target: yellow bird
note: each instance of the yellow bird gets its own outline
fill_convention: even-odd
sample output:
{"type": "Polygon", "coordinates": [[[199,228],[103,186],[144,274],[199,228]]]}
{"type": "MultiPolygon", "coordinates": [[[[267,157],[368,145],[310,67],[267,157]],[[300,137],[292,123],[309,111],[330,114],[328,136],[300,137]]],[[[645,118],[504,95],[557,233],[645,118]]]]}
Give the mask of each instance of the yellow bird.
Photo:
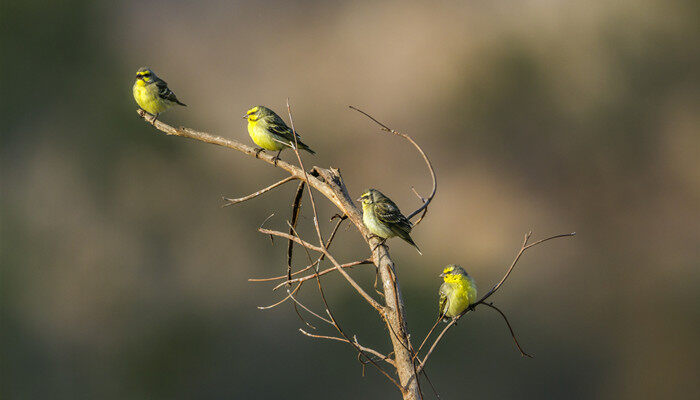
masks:
{"type": "MultiPolygon", "coordinates": [[[[262,148],[259,151],[263,149],[278,152],[275,158],[279,158],[281,151],[287,148],[292,148],[296,145],[292,129],[288,127],[282,118],[269,108],[262,106],[255,106],[247,111],[243,118],[248,120],[247,128],[250,136],[254,143],[262,148]]],[[[299,149],[305,150],[312,154],[316,153],[301,141],[298,132],[296,135],[296,141],[299,149]]]]}
{"type": "Polygon", "coordinates": [[[476,301],[477,289],[475,282],[471,276],[459,265],[451,264],[446,266],[440,275],[444,281],[439,290],[439,314],[444,320],[457,317],[476,301]]]}
{"type": "Polygon", "coordinates": [[[173,91],[169,89],[167,83],[161,79],[148,67],[141,67],[136,74],[136,79],[133,88],[133,95],[139,107],[154,116],[153,123],[157,119],[158,115],[176,104],[186,106],[185,104],[179,101],[173,91]]]}
{"type": "Polygon", "coordinates": [[[362,202],[363,216],[363,222],[372,234],[381,238],[383,243],[386,239],[397,236],[416,248],[420,255],[422,254],[419,248],[413,240],[410,235],[413,225],[401,212],[397,205],[390,199],[379,191],[375,189],[369,189],[357,200],[362,202]]]}

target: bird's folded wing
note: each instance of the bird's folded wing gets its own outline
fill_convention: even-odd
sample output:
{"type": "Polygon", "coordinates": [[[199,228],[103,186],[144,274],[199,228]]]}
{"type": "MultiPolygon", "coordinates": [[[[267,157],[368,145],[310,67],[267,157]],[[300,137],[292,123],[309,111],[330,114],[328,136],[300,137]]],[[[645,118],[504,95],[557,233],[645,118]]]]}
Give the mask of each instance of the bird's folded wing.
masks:
{"type": "Polygon", "coordinates": [[[446,282],[441,285],[439,292],[440,297],[439,298],[439,314],[440,316],[444,315],[446,308],[449,296],[451,291],[451,288],[446,282]]]}
{"type": "Polygon", "coordinates": [[[160,97],[166,100],[179,103],[179,101],[173,91],[169,89],[169,88],[166,82],[162,80],[158,80],[156,83],[157,88],[158,86],[158,91],[159,97],[160,97]]]}
{"type": "Polygon", "coordinates": [[[392,201],[388,199],[384,199],[384,200],[375,204],[375,214],[379,220],[387,224],[397,233],[409,233],[412,227],[411,223],[406,218],[392,201]]]}

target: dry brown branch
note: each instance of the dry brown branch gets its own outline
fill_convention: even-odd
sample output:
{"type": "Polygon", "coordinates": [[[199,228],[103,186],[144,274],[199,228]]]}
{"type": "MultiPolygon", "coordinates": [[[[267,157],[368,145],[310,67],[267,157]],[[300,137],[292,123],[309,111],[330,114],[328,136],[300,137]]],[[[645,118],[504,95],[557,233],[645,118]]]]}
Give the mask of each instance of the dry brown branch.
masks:
{"type": "Polygon", "coordinates": [[[261,233],[290,239],[303,246],[311,250],[324,254],[333,265],[335,270],[339,271],[357,292],[374,308],[382,314],[384,311],[382,306],[361,288],[361,286],[351,277],[347,273],[329,252],[325,249],[321,247],[313,245],[295,236],[287,234],[283,232],[262,228],[257,229],[261,233]]]}
{"type": "MultiPolygon", "coordinates": [[[[291,279],[291,280],[280,283],[274,287],[273,286],[273,291],[276,290],[285,285],[298,282],[303,282],[308,280],[313,279],[317,276],[322,276],[326,274],[337,270],[336,267],[331,267],[317,273],[312,274],[308,275],[298,278],[291,279]]],[[[355,261],[354,262],[346,263],[340,265],[341,268],[351,268],[360,265],[373,264],[369,258],[365,260],[355,261]]]]}
{"type": "MultiPolygon", "coordinates": [[[[371,234],[363,223],[361,211],[353,201],[338,169],[314,167],[307,171],[298,150],[296,135],[292,146],[298,165],[287,162],[237,141],[183,127],[175,128],[160,121],[139,109],[138,114],[156,128],[168,135],[184,137],[239,151],[287,172],[290,176],[251,195],[229,201],[236,203],[254,198],[291,180],[299,180],[306,185],[312,207],[314,226],[319,245],[314,245],[300,238],[296,230],[296,215],[292,220],[289,234],[260,227],[258,231],[272,238],[277,235],[303,247],[309,259],[309,265],[297,272],[291,273],[292,249],[288,250],[288,273],[280,277],[259,279],[254,281],[288,279],[280,285],[287,285],[288,296],[276,305],[291,299],[298,305],[335,328],[342,337],[314,335],[309,336],[347,342],[357,350],[359,359],[364,358],[375,367],[400,390],[405,400],[416,400],[422,397],[417,377],[424,370],[425,364],[440,340],[457,319],[452,320],[440,334],[422,360],[414,352],[406,326],[406,318],[400,286],[396,274],[396,268],[386,246],[379,246],[380,240],[371,234]],[[324,293],[320,277],[334,271],[339,272],[356,292],[378,312],[390,331],[393,359],[389,359],[378,352],[360,345],[356,339],[350,339],[333,315],[324,293]],[[367,261],[339,264],[328,250],[341,221],[335,227],[328,240],[324,243],[315,202],[314,190],[325,197],[338,208],[339,214],[351,221],[361,234],[371,251],[371,261],[376,267],[381,280],[384,305],[380,303],[369,295],[344,269],[367,261]],[[315,278],[329,318],[324,318],[299,302],[294,296],[305,281],[315,278]],[[394,367],[398,380],[374,362],[374,356],[382,358],[394,367]],[[320,263],[326,257],[334,267],[319,272],[320,263]],[[309,270],[313,268],[315,273],[293,279],[291,278],[309,270]],[[318,258],[313,262],[310,251],[319,253],[318,258]],[[292,283],[299,283],[295,288],[291,288],[292,283]]],[[[436,176],[430,160],[420,146],[409,136],[391,129],[364,111],[351,107],[369,118],[380,126],[382,130],[404,138],[414,146],[425,161],[432,179],[432,192],[427,198],[412,189],[423,204],[407,217],[412,218],[420,214],[414,225],[418,224],[425,217],[429,205],[436,194],[437,186],[436,176]]],[[[467,311],[472,310],[484,301],[502,286],[522,253],[532,246],[553,238],[549,238],[527,245],[528,235],[517,257],[501,281],[467,311]]],[[[294,132],[294,124],[291,113],[291,108],[287,102],[291,128],[294,132]]],[[[298,212],[300,196],[293,206],[293,214],[298,212]]],[[[304,190],[301,184],[297,193],[304,190]]]]}
{"type": "MultiPolygon", "coordinates": [[[[304,181],[301,181],[298,186],[293,202],[292,209],[291,224],[289,233],[292,234],[293,229],[296,227],[299,215],[300,215],[301,201],[303,194],[304,188],[306,185],[304,181]]],[[[294,242],[291,240],[288,241],[287,256],[287,281],[291,280],[292,272],[293,246],[294,242]]]]}
{"type": "MultiPolygon", "coordinates": [[[[331,318],[331,323],[347,342],[353,346],[358,352],[358,357],[362,356],[379,371],[403,393],[404,391],[400,384],[370,357],[365,354],[362,348],[357,341],[356,336],[354,342],[350,341],[349,337],[344,331],[332,313],[331,309],[324,292],[318,272],[318,268],[317,267],[315,276],[321,298],[325,306],[327,315],[331,318]]],[[[289,225],[294,234],[302,243],[310,261],[312,259],[305,242],[302,241],[295,229],[290,223],[289,225]]],[[[319,230],[319,241],[321,245],[323,245],[323,241],[319,230]]],[[[316,211],[314,207],[314,215],[317,219],[316,211]]],[[[298,157],[298,149],[294,149],[298,157]]]]}
{"type": "Polygon", "coordinates": [[[257,308],[261,310],[264,310],[271,309],[278,306],[283,303],[287,300],[292,297],[295,292],[299,290],[299,289],[302,285],[300,282],[295,289],[290,292],[292,293],[288,293],[288,295],[279,301],[268,306],[258,306],[257,308]]]}
{"type": "MultiPolygon", "coordinates": [[[[326,249],[329,248],[337,232],[339,227],[342,223],[347,217],[343,216],[339,216],[336,214],[331,220],[335,218],[339,218],[339,220],[332,231],[330,236],[325,245],[326,249]]],[[[317,260],[302,269],[291,274],[291,276],[295,276],[307,271],[312,268],[316,266],[326,256],[322,253],[317,260]]],[[[282,279],[288,279],[288,274],[278,276],[266,278],[249,278],[248,281],[253,282],[259,282],[272,281],[282,279]]],[[[350,267],[361,264],[355,264],[351,265],[343,264],[344,268],[350,267]]],[[[313,278],[313,275],[308,276],[309,279],[313,278]]],[[[272,289],[275,290],[279,287],[279,285],[272,289]]],[[[324,271],[321,275],[328,273],[324,271]]],[[[296,281],[294,278],[290,282],[296,281]]],[[[335,270],[333,267],[331,270],[335,270]]],[[[371,260],[368,262],[371,263],[371,260]]]]}
{"type": "Polygon", "coordinates": [[[237,198],[232,198],[222,197],[227,203],[221,207],[226,207],[246,201],[257,197],[283,184],[296,179],[295,177],[289,176],[269,186],[251,194],[243,197],[237,198]]]}
{"type": "Polygon", "coordinates": [[[515,333],[506,316],[500,309],[491,303],[484,302],[485,303],[480,303],[491,308],[495,310],[499,313],[506,323],[511,335],[515,345],[523,357],[533,358],[533,356],[525,352],[520,345],[516,337],[515,333]]]}
{"type": "Polygon", "coordinates": [[[302,329],[298,329],[301,333],[309,337],[321,339],[325,339],[347,343],[354,343],[357,347],[363,351],[374,355],[393,366],[395,366],[394,360],[384,355],[373,349],[360,345],[356,337],[353,337],[353,341],[350,341],[344,338],[332,336],[318,335],[307,332],[302,329]]]}
{"type": "Polygon", "coordinates": [[[431,194],[426,198],[424,198],[417,193],[412,186],[412,189],[424,203],[416,210],[408,215],[407,218],[411,219],[422,211],[427,209],[428,206],[436,194],[437,188],[437,184],[436,175],[429,159],[420,146],[409,136],[403,133],[394,130],[382,123],[366,112],[353,106],[348,107],[364,115],[373,121],[381,127],[381,130],[400,136],[409,141],[418,151],[424,160],[430,173],[432,181],[432,187],[431,194]]]}
{"type": "Polygon", "coordinates": [[[431,346],[423,360],[418,368],[419,373],[425,366],[429,357],[445,334],[464,314],[475,309],[475,307],[481,304],[498,290],[504,283],[514,268],[520,258],[525,251],[534,246],[553,239],[574,236],[575,232],[571,233],[556,235],[539,240],[529,245],[528,241],[532,233],[531,231],[526,234],[522,245],[516,256],[510,266],[501,280],[495,285],[483,296],[476,302],[459,315],[451,320],[440,333],[431,346]]]}

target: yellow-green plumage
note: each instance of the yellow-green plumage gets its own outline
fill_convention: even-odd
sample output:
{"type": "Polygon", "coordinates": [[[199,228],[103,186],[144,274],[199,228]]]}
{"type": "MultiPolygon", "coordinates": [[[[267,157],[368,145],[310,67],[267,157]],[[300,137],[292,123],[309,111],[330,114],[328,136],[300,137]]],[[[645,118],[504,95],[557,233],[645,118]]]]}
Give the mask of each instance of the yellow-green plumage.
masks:
{"type": "Polygon", "coordinates": [[[136,74],[136,79],[132,89],[134,98],[139,106],[144,110],[149,113],[156,116],[176,104],[186,106],[184,103],[180,102],[172,91],[168,87],[167,83],[161,79],[150,69],[146,67],[141,67],[136,74]]]}
{"type": "Polygon", "coordinates": [[[412,228],[412,224],[401,212],[395,203],[376,189],[370,189],[357,200],[362,201],[363,215],[363,221],[371,233],[383,239],[386,239],[397,236],[401,238],[413,246],[422,254],[410,235],[412,228]]]}
{"type": "MultiPolygon", "coordinates": [[[[248,120],[248,124],[247,128],[250,136],[254,143],[263,149],[267,150],[280,152],[284,149],[293,147],[295,143],[293,132],[279,116],[275,112],[268,108],[263,106],[257,106],[248,110],[244,118],[248,120]]],[[[305,150],[312,154],[316,153],[301,141],[298,132],[295,139],[299,149],[305,150]]]]}
{"type": "Polygon", "coordinates": [[[455,317],[459,315],[463,312],[472,304],[476,301],[477,289],[475,282],[461,266],[451,264],[446,267],[441,275],[444,281],[439,290],[439,315],[446,319],[455,317]]]}

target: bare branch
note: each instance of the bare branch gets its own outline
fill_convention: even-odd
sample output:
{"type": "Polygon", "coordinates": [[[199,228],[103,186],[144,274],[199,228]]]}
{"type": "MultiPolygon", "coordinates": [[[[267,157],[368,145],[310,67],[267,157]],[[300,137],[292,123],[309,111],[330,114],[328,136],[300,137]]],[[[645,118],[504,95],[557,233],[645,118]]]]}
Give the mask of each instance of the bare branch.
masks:
{"type": "Polygon", "coordinates": [[[482,303],[497,291],[504,283],[509,276],[521,256],[524,252],[530,248],[540,244],[547,241],[558,238],[571,237],[575,236],[577,234],[575,232],[557,235],[545,238],[528,245],[527,243],[532,233],[532,230],[525,235],[524,241],[522,246],[506,273],[500,281],[493,287],[480,299],[471,306],[472,308],[482,303]]]}
{"type": "MultiPolygon", "coordinates": [[[[437,184],[436,175],[433,167],[428,157],[419,145],[409,136],[403,133],[393,130],[386,125],[380,122],[369,114],[353,106],[348,107],[364,115],[379,125],[382,129],[382,130],[402,137],[410,142],[419,152],[423,158],[428,168],[432,181],[432,190],[430,195],[426,198],[421,206],[416,210],[408,215],[407,216],[408,220],[412,218],[428,207],[429,204],[435,196],[437,188],[437,184]]],[[[423,199],[421,195],[419,198],[423,199]]]]}
{"type": "Polygon", "coordinates": [[[263,228],[259,228],[258,231],[262,233],[285,238],[290,239],[307,248],[320,253],[324,253],[327,258],[344,277],[359,294],[379,312],[383,314],[384,311],[382,306],[361,288],[353,278],[348,275],[338,262],[331,256],[327,250],[321,247],[315,246],[294,236],[282,232],[263,228]]]}
{"type": "MultiPolygon", "coordinates": [[[[319,291],[321,298],[326,308],[326,314],[330,317],[332,324],[336,329],[347,341],[350,344],[358,351],[358,356],[363,356],[388,379],[403,393],[404,391],[402,387],[382,368],[370,357],[366,356],[357,341],[356,336],[354,342],[351,342],[349,338],[333,315],[325,295],[318,272],[318,267],[315,275],[319,291]]],[[[290,223],[289,225],[296,238],[301,239],[293,226],[290,223]]],[[[311,256],[307,248],[306,244],[304,244],[304,249],[306,250],[309,260],[311,260],[311,256]]],[[[325,253],[332,262],[335,260],[328,254],[326,249],[324,248],[325,253]]],[[[320,231],[317,231],[319,235],[319,241],[322,246],[323,244],[320,231]]],[[[317,217],[316,211],[314,207],[314,216],[317,217]]]]}
{"type": "MultiPolygon", "coordinates": [[[[298,282],[303,282],[308,280],[313,279],[317,276],[322,276],[326,274],[338,270],[334,267],[329,267],[331,268],[312,274],[280,283],[274,287],[273,286],[273,291],[276,290],[285,285],[298,282]]],[[[346,263],[340,265],[341,268],[351,268],[359,265],[374,264],[370,258],[365,260],[355,261],[354,262],[346,263]]]]}
{"type": "Polygon", "coordinates": [[[517,348],[520,352],[522,357],[526,357],[533,358],[533,356],[525,352],[521,347],[517,339],[513,329],[508,320],[505,314],[497,307],[491,303],[481,303],[497,311],[501,315],[505,322],[511,334],[513,340],[517,348]]]}
{"type": "MultiPolygon", "coordinates": [[[[303,191],[305,186],[305,182],[301,181],[298,186],[293,202],[292,209],[291,224],[289,233],[292,234],[293,230],[296,226],[300,212],[301,204],[301,200],[303,195],[303,191]]],[[[291,240],[288,241],[287,256],[287,281],[291,280],[292,272],[293,246],[294,242],[291,240]]]]}
{"type": "MultiPolygon", "coordinates": [[[[339,218],[339,220],[331,233],[331,234],[325,245],[326,249],[329,248],[337,232],[339,227],[342,223],[348,217],[344,216],[340,217],[337,213],[331,220],[335,218],[339,218]]],[[[300,274],[316,266],[326,256],[322,253],[317,260],[302,269],[291,274],[291,276],[295,276],[300,274]]],[[[260,282],[271,281],[288,278],[288,275],[283,275],[274,277],[266,278],[249,278],[248,281],[253,282],[260,282]]],[[[343,264],[342,266],[345,268],[360,264],[355,264],[351,265],[343,264]]],[[[279,285],[272,289],[275,290],[279,287],[279,285]]],[[[326,274],[325,270],[321,275],[326,274]]],[[[313,278],[313,274],[308,277],[313,278]]],[[[297,280],[293,280],[289,282],[293,282],[297,280]]],[[[367,259],[371,262],[371,260],[367,259]]]]}
{"type": "Polygon", "coordinates": [[[258,306],[257,308],[261,310],[265,310],[273,308],[283,303],[287,300],[292,297],[295,292],[298,291],[302,284],[300,283],[295,289],[284,298],[281,300],[268,306],[258,306]]]}
{"type": "Polygon", "coordinates": [[[312,334],[303,330],[304,329],[299,329],[300,332],[306,336],[314,338],[332,340],[352,344],[356,346],[364,352],[372,354],[376,356],[380,359],[388,363],[393,366],[395,366],[394,360],[384,355],[373,349],[360,345],[355,336],[353,341],[351,341],[340,337],[320,335],[312,334]]]}
{"type": "Polygon", "coordinates": [[[243,197],[237,198],[232,198],[222,197],[227,203],[221,207],[226,207],[246,201],[252,199],[261,195],[283,184],[296,179],[295,177],[289,176],[269,186],[251,194],[243,197]]]}
{"type": "Polygon", "coordinates": [[[525,251],[537,245],[552,239],[567,237],[573,237],[576,232],[557,235],[545,238],[528,245],[528,241],[532,233],[531,231],[526,234],[522,245],[515,258],[501,280],[495,285],[480,299],[469,307],[459,315],[451,320],[441,332],[432,344],[425,357],[418,368],[418,373],[422,370],[427,362],[428,359],[446,332],[466,313],[473,310],[480,304],[484,304],[484,301],[496,292],[501,287],[512,271],[520,258],[525,251]]]}

